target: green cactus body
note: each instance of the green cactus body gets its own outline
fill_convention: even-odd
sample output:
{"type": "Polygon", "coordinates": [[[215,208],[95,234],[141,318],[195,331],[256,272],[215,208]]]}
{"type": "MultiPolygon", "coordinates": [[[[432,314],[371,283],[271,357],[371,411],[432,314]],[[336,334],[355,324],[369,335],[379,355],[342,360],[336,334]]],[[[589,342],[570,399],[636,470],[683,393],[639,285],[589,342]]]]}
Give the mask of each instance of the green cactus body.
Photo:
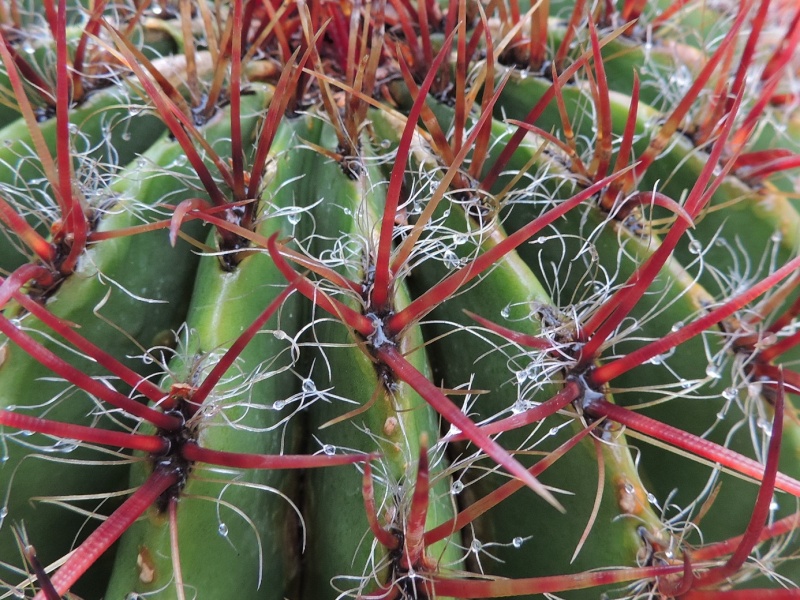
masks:
{"type": "MultiPolygon", "coordinates": [[[[164,337],[179,326],[185,315],[198,259],[182,241],[174,251],[169,251],[169,241],[157,231],[141,235],[105,240],[88,249],[75,272],[66,279],[46,304],[48,310],[67,323],[81,323],[81,336],[103,348],[106,353],[133,366],[142,362],[134,358],[145,349],[163,344],[164,337]],[[167,253],[170,261],[162,260],[167,253]]],[[[96,475],[99,465],[83,466],[79,461],[98,460],[96,453],[65,446],[69,460],[74,459],[74,475],[65,476],[68,488],[55,473],[64,473],[66,467],[58,462],[31,458],[31,446],[52,447],[52,441],[17,436],[18,441],[8,441],[3,467],[10,475],[2,481],[21,491],[10,496],[6,506],[8,523],[23,523],[31,539],[47,539],[56,522],[66,531],[78,531],[86,518],[45,504],[35,509],[28,502],[28,498],[103,493],[116,484],[96,475]],[[48,481],[53,486],[49,490],[41,485],[48,481]]],[[[118,428],[112,415],[95,414],[97,399],[66,382],[52,379],[50,371],[4,337],[4,359],[0,369],[3,408],[36,412],[42,404],[50,417],[67,422],[118,428]]],[[[114,192],[119,195],[98,225],[98,232],[113,231],[140,223],[136,213],[144,207],[172,199],[169,194],[186,194],[184,181],[175,178],[177,169],[167,176],[162,169],[172,167],[182,154],[174,141],[163,139],[137,160],[115,185],[114,192]]],[[[63,358],[74,354],[64,348],[48,327],[20,307],[9,306],[4,313],[5,320],[16,316],[33,335],[34,339],[63,358]]],[[[73,542],[71,534],[54,540],[54,545],[38,543],[44,560],[54,560],[65,553],[73,542]]],[[[2,534],[2,558],[23,568],[10,527],[3,527],[2,534]]],[[[105,369],[89,358],[80,357],[75,364],[86,374],[102,374],[105,369]]],[[[210,140],[225,135],[225,124],[222,120],[206,132],[210,140]]],[[[115,478],[125,477],[126,461],[122,459],[121,466],[108,466],[115,478]]]]}
{"type": "MultiPolygon", "coordinates": [[[[361,342],[339,324],[324,320],[313,328],[313,338],[325,352],[309,356],[313,386],[319,390],[335,390],[336,397],[318,399],[310,411],[310,428],[325,446],[380,452],[376,466],[375,499],[380,523],[401,534],[411,501],[411,492],[423,436],[431,441],[438,437],[436,419],[425,403],[405,382],[394,380],[387,368],[365,353],[361,342]],[[344,421],[332,422],[351,412],[354,416],[344,421]]],[[[359,472],[340,473],[328,469],[308,473],[307,523],[310,535],[305,560],[309,577],[304,584],[302,598],[326,597],[329,584],[339,590],[356,590],[362,594],[390,583],[393,578],[403,578],[388,549],[369,542],[359,472]],[[341,552],[330,552],[333,546],[341,546],[341,552]]],[[[309,201],[322,201],[314,214],[317,219],[313,244],[314,254],[349,263],[344,274],[364,278],[362,263],[369,264],[377,223],[375,209],[383,204],[380,172],[364,160],[362,172],[350,179],[338,164],[318,156],[314,170],[323,184],[311,189],[309,201]]],[[[453,504],[450,499],[445,456],[433,447],[431,498],[427,522],[434,526],[452,517],[453,504]]],[[[423,341],[418,329],[413,328],[405,333],[398,346],[403,353],[409,352],[417,369],[430,373],[424,355],[416,350],[423,341]]],[[[427,549],[427,555],[445,569],[460,561],[456,538],[427,549]]],[[[331,128],[321,128],[319,144],[329,149],[333,144],[331,128]]],[[[407,291],[399,288],[395,298],[398,308],[408,303],[407,291]]]]}
{"type": "Polygon", "coordinates": [[[793,403],[800,392],[800,218],[797,201],[800,8],[786,1],[718,2],[287,2],[252,0],[104,4],[69,1],[0,2],[0,451],[0,598],[221,598],[418,600],[511,597],[690,599],[799,596],[800,427],[793,403]],[[76,59],[79,44],[89,44],[93,64],[76,59]]]}
{"type": "MultiPolygon", "coordinates": [[[[186,591],[236,586],[240,594],[281,599],[290,593],[297,571],[300,539],[297,534],[299,516],[288,495],[298,484],[298,472],[278,470],[238,471],[193,465],[178,502],[177,518],[182,578],[186,591]],[[210,553],[223,568],[209,569],[206,561],[210,553]],[[197,520],[211,524],[209,528],[197,529],[197,520]],[[226,581],[220,581],[220,573],[226,573],[226,581]]],[[[249,344],[195,417],[196,444],[224,451],[274,455],[295,453],[299,445],[299,420],[290,418],[300,392],[300,382],[292,369],[296,356],[290,340],[305,319],[307,308],[296,294],[283,304],[280,314],[249,344]]],[[[202,257],[191,306],[177,354],[170,365],[171,382],[196,388],[237,337],[257,318],[281,288],[282,277],[266,254],[257,252],[241,260],[233,270],[225,269],[219,255],[202,257]]],[[[154,597],[176,597],[178,584],[173,570],[169,520],[165,506],[156,507],[123,537],[107,598],[124,598],[132,590],[154,597]]],[[[293,229],[285,209],[291,208],[292,196],[284,193],[286,181],[295,178],[284,157],[296,142],[294,127],[282,127],[273,145],[273,177],[263,195],[259,210],[259,234],[288,233],[293,229]]],[[[142,461],[133,478],[140,483],[153,467],[142,461]]],[[[209,245],[216,244],[216,233],[210,234],[209,245]]]]}

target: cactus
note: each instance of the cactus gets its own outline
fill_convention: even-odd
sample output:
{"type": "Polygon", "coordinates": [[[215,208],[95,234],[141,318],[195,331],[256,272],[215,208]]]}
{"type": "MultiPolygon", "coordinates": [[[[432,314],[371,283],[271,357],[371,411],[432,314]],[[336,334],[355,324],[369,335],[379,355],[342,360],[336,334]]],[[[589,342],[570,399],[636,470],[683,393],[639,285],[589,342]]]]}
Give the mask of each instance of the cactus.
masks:
{"type": "Polygon", "coordinates": [[[800,226],[794,176],[800,164],[797,91],[800,11],[792,2],[533,2],[287,2],[267,1],[122,3],[0,0],[0,598],[219,598],[340,599],[549,597],[553,598],[800,598],[800,423],[791,402],[799,393],[800,226]]]}

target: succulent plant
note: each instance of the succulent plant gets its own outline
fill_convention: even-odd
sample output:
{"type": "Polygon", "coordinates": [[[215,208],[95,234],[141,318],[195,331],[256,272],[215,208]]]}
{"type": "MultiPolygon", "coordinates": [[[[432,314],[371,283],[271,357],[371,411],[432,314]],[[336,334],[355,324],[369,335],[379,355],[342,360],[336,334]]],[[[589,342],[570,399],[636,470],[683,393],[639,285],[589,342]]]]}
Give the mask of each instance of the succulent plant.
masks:
{"type": "Polygon", "coordinates": [[[534,597],[703,598],[800,598],[800,422],[791,400],[800,393],[800,229],[795,180],[799,159],[800,10],[791,2],[503,2],[362,1],[96,2],[0,0],[0,598],[454,598],[534,597]]]}

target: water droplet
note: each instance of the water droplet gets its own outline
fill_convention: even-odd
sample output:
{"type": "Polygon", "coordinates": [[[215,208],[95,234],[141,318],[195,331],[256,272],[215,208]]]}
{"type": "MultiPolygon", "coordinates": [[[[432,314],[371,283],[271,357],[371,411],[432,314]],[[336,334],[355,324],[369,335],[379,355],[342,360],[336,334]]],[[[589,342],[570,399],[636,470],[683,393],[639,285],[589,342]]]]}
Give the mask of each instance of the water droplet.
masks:
{"type": "Polygon", "coordinates": [[[68,126],[68,130],[70,134],[77,134],[79,131],[79,127],[74,123],[70,123],[68,126]]]}
{"type": "Polygon", "coordinates": [[[526,381],[528,377],[528,373],[526,369],[522,369],[524,370],[517,371],[516,374],[516,380],[518,384],[522,384],[526,381]]]}
{"type": "Polygon", "coordinates": [[[779,503],[773,498],[771,502],[770,501],[769,510],[772,511],[777,511],[779,508],[779,503]]]}
{"type": "Polygon", "coordinates": [[[690,253],[698,255],[703,251],[703,247],[700,241],[696,240],[692,240],[689,244],[688,248],[690,253]]]}
{"type": "Polygon", "coordinates": [[[681,321],[679,321],[674,324],[671,329],[672,332],[676,332],[683,328],[685,324],[681,321]]]}
{"type": "Polygon", "coordinates": [[[0,523],[8,514],[8,508],[4,506],[5,507],[0,508],[0,523]]]}
{"type": "Polygon", "coordinates": [[[3,141],[3,145],[6,147],[9,147],[13,145],[14,141],[14,140],[9,138],[3,141]]]}
{"type": "Polygon", "coordinates": [[[512,544],[515,548],[519,548],[522,546],[523,542],[524,541],[522,537],[516,537],[512,539],[512,544]]]}
{"type": "Polygon", "coordinates": [[[136,164],[138,168],[143,168],[147,166],[147,160],[141,157],[136,160],[136,164]]]}
{"type": "Polygon", "coordinates": [[[303,391],[307,393],[313,393],[317,391],[316,385],[312,379],[308,378],[303,380],[302,387],[303,391]]]}
{"type": "Polygon", "coordinates": [[[458,234],[454,236],[453,241],[454,245],[461,245],[465,244],[468,240],[468,236],[465,234],[458,234]]]}
{"type": "Polygon", "coordinates": [[[558,434],[559,430],[559,428],[557,427],[552,427],[549,431],[549,435],[554,436],[558,434]]]}
{"type": "Polygon", "coordinates": [[[502,309],[500,315],[504,318],[509,318],[510,314],[510,306],[507,305],[507,306],[502,309]]]}
{"type": "Polygon", "coordinates": [[[284,400],[280,400],[273,402],[272,407],[275,410],[281,410],[285,407],[286,403],[284,400]]]}
{"type": "Polygon", "coordinates": [[[299,211],[298,212],[294,212],[290,213],[287,217],[287,219],[291,224],[295,225],[299,223],[301,219],[301,215],[299,211]]]}
{"type": "Polygon", "coordinates": [[[34,433],[33,431],[29,430],[22,430],[21,429],[20,434],[25,437],[29,437],[33,435],[34,433]]]}
{"type": "Polygon", "coordinates": [[[719,367],[713,364],[709,364],[706,369],[706,373],[707,377],[714,379],[720,379],[722,376],[719,367]]]}
{"type": "Polygon", "coordinates": [[[458,256],[451,250],[447,250],[444,252],[443,259],[445,264],[448,268],[452,268],[454,269],[459,267],[460,263],[458,256]]]}
{"type": "Polygon", "coordinates": [[[656,355],[649,359],[647,362],[654,365],[658,365],[662,364],[663,360],[662,356],[660,355],[656,355]]]}
{"type": "Polygon", "coordinates": [[[483,543],[476,539],[473,539],[471,544],[470,547],[470,551],[475,553],[479,553],[482,549],[483,543]]]}
{"type": "Polygon", "coordinates": [[[770,238],[772,242],[777,243],[781,242],[783,237],[782,232],[778,231],[774,231],[770,237],[770,238]]]}
{"type": "Polygon", "coordinates": [[[523,70],[519,72],[519,75],[520,79],[524,80],[527,79],[528,75],[528,72],[525,70],[523,70]]]}
{"type": "Polygon", "coordinates": [[[624,491],[628,494],[634,494],[635,492],[635,487],[630,483],[626,483],[624,486],[624,491]]]}
{"type": "Polygon", "coordinates": [[[451,492],[453,495],[457,495],[463,491],[464,487],[463,483],[460,481],[454,481],[451,486],[451,492]]]}
{"type": "Polygon", "coordinates": [[[390,139],[385,139],[381,141],[380,146],[381,148],[386,149],[390,148],[392,144],[390,139]]]}
{"type": "Polygon", "coordinates": [[[729,400],[733,400],[737,398],[738,394],[738,390],[734,387],[729,387],[722,391],[722,395],[725,399],[729,400]]]}
{"type": "Polygon", "coordinates": [[[23,52],[30,54],[36,53],[35,52],[35,47],[28,41],[27,41],[23,43],[22,48],[23,52]]]}
{"type": "Polygon", "coordinates": [[[325,444],[324,446],[323,444],[323,453],[330,456],[335,454],[335,446],[329,444],[325,444]]]}
{"type": "Polygon", "coordinates": [[[128,107],[128,111],[131,116],[136,116],[142,111],[142,107],[140,106],[132,105],[128,107]]]}
{"type": "Polygon", "coordinates": [[[228,536],[228,528],[226,524],[224,523],[220,523],[218,527],[218,531],[221,536],[226,537],[228,536]]]}
{"type": "Polygon", "coordinates": [[[274,337],[279,340],[282,340],[289,339],[289,336],[282,330],[277,330],[273,332],[274,337]]]}
{"type": "Polygon", "coordinates": [[[648,492],[647,494],[647,498],[648,502],[652,504],[656,504],[657,500],[654,494],[648,492]]]}
{"type": "Polygon", "coordinates": [[[126,131],[121,134],[121,139],[124,141],[130,141],[132,136],[131,135],[130,131],[126,131]]]}
{"type": "Polygon", "coordinates": [[[766,436],[770,437],[772,433],[772,424],[764,419],[760,417],[757,421],[758,428],[762,430],[766,436]]]}

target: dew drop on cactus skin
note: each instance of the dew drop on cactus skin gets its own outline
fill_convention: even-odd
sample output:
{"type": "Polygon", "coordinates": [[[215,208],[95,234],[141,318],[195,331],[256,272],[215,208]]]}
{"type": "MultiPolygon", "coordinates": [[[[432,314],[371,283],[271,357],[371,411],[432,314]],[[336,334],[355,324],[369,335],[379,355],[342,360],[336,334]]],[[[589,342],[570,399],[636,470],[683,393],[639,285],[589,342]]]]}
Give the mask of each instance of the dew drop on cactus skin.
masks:
{"type": "Polygon", "coordinates": [[[444,254],[444,261],[445,265],[449,268],[454,269],[459,267],[460,263],[458,256],[452,250],[447,250],[444,254]]]}
{"type": "Polygon", "coordinates": [[[703,248],[702,243],[697,240],[692,240],[689,244],[688,248],[691,253],[698,255],[702,252],[703,248]]]}

